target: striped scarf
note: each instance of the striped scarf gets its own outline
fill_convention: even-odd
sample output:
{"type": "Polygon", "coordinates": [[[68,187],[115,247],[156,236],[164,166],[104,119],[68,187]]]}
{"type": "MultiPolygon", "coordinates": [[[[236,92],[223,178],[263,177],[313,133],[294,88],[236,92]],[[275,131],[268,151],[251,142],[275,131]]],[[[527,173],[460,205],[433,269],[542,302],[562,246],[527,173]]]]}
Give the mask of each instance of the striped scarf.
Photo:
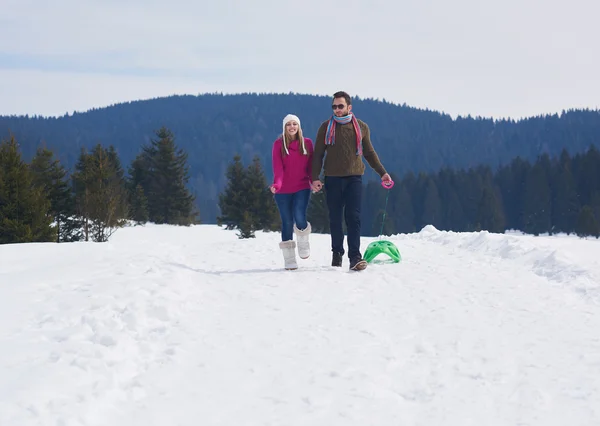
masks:
{"type": "Polygon", "coordinates": [[[325,145],[333,145],[335,142],[335,123],[348,124],[351,120],[353,124],[357,138],[356,143],[357,148],[356,153],[357,156],[362,155],[362,133],[358,122],[354,114],[351,113],[343,117],[339,117],[332,115],[327,128],[325,139],[325,145]]]}

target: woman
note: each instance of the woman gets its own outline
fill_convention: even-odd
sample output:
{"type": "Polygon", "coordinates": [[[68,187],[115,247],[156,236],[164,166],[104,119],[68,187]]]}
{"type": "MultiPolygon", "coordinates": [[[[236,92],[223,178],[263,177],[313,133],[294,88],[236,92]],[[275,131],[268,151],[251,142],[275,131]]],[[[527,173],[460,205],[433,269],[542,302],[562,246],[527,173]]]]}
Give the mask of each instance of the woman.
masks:
{"type": "Polygon", "coordinates": [[[297,269],[295,254],[296,243],[293,239],[293,233],[297,236],[298,255],[303,259],[309,258],[310,253],[309,236],[311,232],[311,227],[306,216],[311,189],[311,167],[313,151],[313,144],[311,139],[303,137],[300,120],[296,115],[288,114],[283,120],[283,131],[281,136],[275,140],[272,150],[272,162],[274,179],[270,189],[274,196],[280,215],[282,224],[281,233],[282,240],[279,245],[283,253],[285,269],[297,269]]]}

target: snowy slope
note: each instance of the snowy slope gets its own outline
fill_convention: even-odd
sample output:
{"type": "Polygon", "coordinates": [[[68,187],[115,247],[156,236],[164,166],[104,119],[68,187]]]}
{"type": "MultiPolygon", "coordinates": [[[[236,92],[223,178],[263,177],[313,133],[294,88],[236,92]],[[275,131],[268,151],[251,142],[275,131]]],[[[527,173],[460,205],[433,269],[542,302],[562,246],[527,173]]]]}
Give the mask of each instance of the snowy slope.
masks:
{"type": "MultiPolygon", "coordinates": [[[[185,228],[152,225],[119,230],[108,243],[0,245],[0,426],[61,425],[191,425],[461,425],[598,425],[600,416],[600,241],[575,238],[440,232],[429,226],[419,233],[390,237],[402,252],[403,262],[394,265],[381,256],[366,271],[356,272],[330,267],[329,236],[312,235],[312,258],[301,262],[298,271],[285,271],[277,245],[279,233],[258,233],[256,239],[239,240],[234,232],[208,225],[185,228]]],[[[363,250],[372,239],[363,238],[363,250]]]]}

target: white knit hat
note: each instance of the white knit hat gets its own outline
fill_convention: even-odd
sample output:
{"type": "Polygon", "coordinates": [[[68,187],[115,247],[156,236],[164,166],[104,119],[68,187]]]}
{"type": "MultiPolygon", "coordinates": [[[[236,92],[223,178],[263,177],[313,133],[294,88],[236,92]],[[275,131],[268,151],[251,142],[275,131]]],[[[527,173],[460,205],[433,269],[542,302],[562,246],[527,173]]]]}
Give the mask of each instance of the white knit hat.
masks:
{"type": "MultiPolygon", "coordinates": [[[[289,114],[284,117],[283,122],[283,128],[282,139],[284,147],[285,150],[287,154],[289,154],[288,150],[285,144],[286,124],[291,121],[295,121],[298,123],[299,129],[300,131],[301,127],[301,123],[299,117],[293,114],[289,114]]],[[[306,150],[303,137],[301,137],[300,140],[304,154],[306,154],[306,150]]]]}

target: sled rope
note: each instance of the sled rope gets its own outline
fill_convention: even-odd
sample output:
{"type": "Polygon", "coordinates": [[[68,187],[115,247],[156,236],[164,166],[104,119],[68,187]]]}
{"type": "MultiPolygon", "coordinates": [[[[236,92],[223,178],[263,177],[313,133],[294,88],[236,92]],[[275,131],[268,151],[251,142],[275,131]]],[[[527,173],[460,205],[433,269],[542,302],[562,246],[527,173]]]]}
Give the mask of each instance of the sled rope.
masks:
{"type": "Polygon", "coordinates": [[[381,227],[379,235],[379,239],[381,239],[383,234],[383,230],[386,216],[388,201],[389,195],[389,191],[386,191],[386,197],[384,211],[382,220],[381,227]]]}

